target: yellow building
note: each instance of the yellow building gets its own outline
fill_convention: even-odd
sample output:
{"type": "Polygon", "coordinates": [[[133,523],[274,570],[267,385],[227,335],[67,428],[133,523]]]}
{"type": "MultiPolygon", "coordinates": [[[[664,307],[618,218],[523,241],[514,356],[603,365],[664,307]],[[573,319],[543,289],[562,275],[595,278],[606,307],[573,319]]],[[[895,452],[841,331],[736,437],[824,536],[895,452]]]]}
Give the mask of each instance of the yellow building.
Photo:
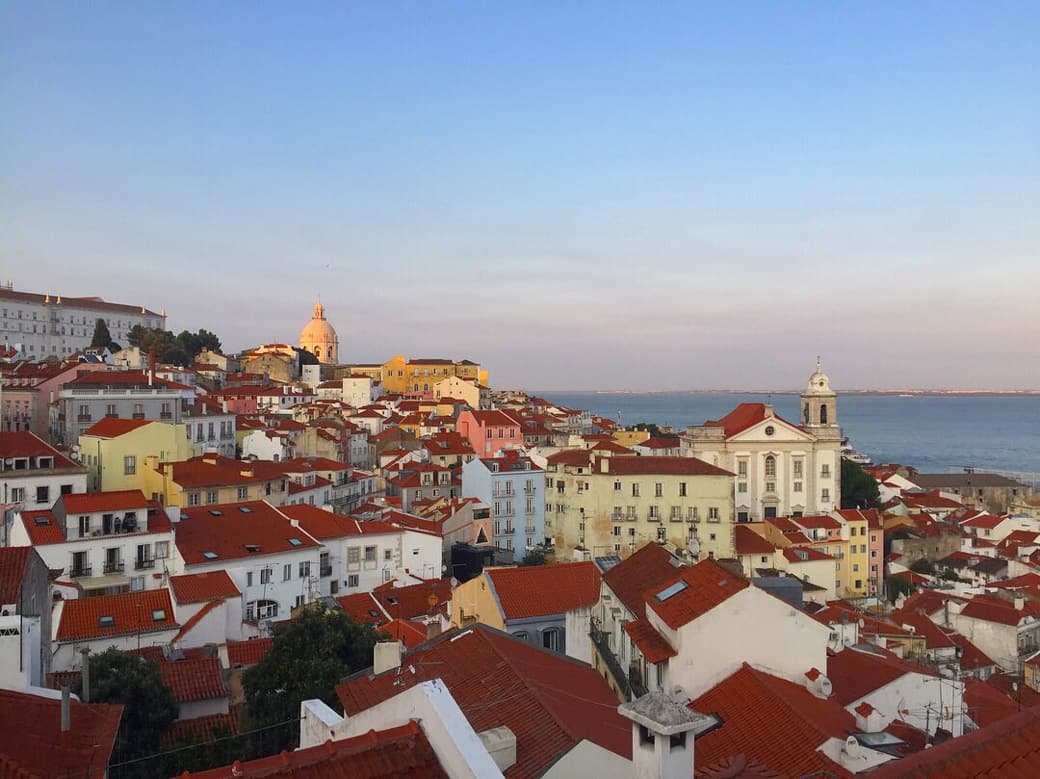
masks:
{"type": "Polygon", "coordinates": [[[399,354],[383,364],[381,377],[384,391],[391,394],[420,393],[432,393],[434,385],[453,376],[487,386],[487,371],[481,369],[479,365],[467,360],[459,362],[446,359],[407,359],[399,354]]]}
{"type": "Polygon", "coordinates": [[[690,457],[599,457],[587,450],[565,450],[549,458],[546,467],[546,496],[545,535],[553,538],[557,553],[567,556],[579,546],[594,556],[615,555],[627,556],[649,542],[666,542],[701,559],[712,557],[722,559],[735,557],[733,473],[690,457]]]}
{"type": "Polygon", "coordinates": [[[866,520],[842,518],[848,530],[847,549],[848,547],[847,568],[848,586],[845,595],[853,597],[865,597],[869,595],[870,561],[868,537],[868,524],[866,520]]]}
{"type": "Polygon", "coordinates": [[[88,470],[89,490],[94,491],[117,491],[139,489],[146,495],[152,494],[147,488],[146,461],[150,458],[162,461],[184,460],[192,456],[192,447],[186,425],[151,421],[115,418],[104,418],[86,430],[79,440],[81,462],[88,470]]]}
{"type": "Polygon", "coordinates": [[[301,350],[311,353],[323,364],[334,364],[338,362],[338,337],[336,331],[326,319],[324,307],[319,300],[314,307],[312,318],[302,331],[299,340],[299,346],[301,350]]]}
{"type": "Polygon", "coordinates": [[[613,432],[612,436],[613,440],[623,446],[630,448],[647,440],[651,437],[649,432],[644,430],[631,430],[621,429],[613,432]]]}
{"type": "Polygon", "coordinates": [[[452,592],[452,622],[459,627],[466,627],[478,622],[502,630],[506,629],[504,619],[496,600],[493,588],[489,585],[488,574],[485,569],[479,576],[458,585],[452,592]]]}
{"type": "Polygon", "coordinates": [[[162,462],[149,457],[144,472],[146,487],[142,491],[165,506],[190,507],[194,506],[264,500],[277,506],[286,504],[289,493],[289,480],[280,464],[263,461],[241,461],[213,454],[176,462],[162,462]]]}

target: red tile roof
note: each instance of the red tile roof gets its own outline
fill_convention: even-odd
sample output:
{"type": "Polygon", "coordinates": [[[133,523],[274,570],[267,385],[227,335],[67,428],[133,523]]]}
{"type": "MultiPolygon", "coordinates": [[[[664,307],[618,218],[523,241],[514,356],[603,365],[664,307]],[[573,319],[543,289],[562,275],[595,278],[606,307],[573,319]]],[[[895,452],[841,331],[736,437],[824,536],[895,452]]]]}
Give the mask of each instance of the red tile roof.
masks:
{"type": "Polygon", "coordinates": [[[840,530],[843,524],[829,515],[806,515],[792,518],[791,521],[802,528],[811,529],[840,530]]]}
{"type": "Polygon", "coordinates": [[[371,730],[362,735],[345,739],[327,741],[321,745],[244,762],[236,761],[233,765],[194,773],[184,772],[177,779],[225,779],[229,777],[252,779],[281,777],[299,779],[385,779],[400,777],[428,777],[436,779],[447,776],[423,731],[417,722],[411,720],[403,725],[381,731],[371,730]]]}
{"type": "Polygon", "coordinates": [[[399,587],[383,585],[376,589],[373,594],[386,613],[394,618],[410,619],[439,612],[446,615],[448,602],[452,599],[451,581],[447,579],[434,579],[417,584],[399,587]],[[431,606],[431,600],[436,600],[436,606],[431,606]]]}
{"type": "Polygon", "coordinates": [[[675,579],[677,570],[684,566],[661,545],[654,543],[648,543],[602,575],[603,581],[637,619],[645,615],[644,593],[675,579]]]}
{"type": "Polygon", "coordinates": [[[1040,764],[1040,716],[1035,711],[1027,710],[1003,719],[988,726],[880,767],[871,772],[871,779],[987,779],[1034,779],[1040,764]]]}
{"type": "Polygon", "coordinates": [[[217,658],[204,658],[162,661],[158,663],[163,682],[171,689],[177,701],[183,703],[223,698],[227,696],[227,690],[224,684],[220,662],[217,658]]]}
{"type": "Polygon", "coordinates": [[[467,409],[462,412],[462,415],[471,415],[475,422],[481,427],[493,426],[494,427],[518,427],[520,423],[510,415],[498,410],[477,410],[467,409]]]}
{"type": "Polygon", "coordinates": [[[559,757],[585,739],[626,758],[631,758],[631,724],[617,713],[618,700],[601,676],[590,666],[533,646],[481,624],[462,631],[453,631],[406,654],[401,666],[405,673],[391,671],[372,677],[367,671],[353,676],[336,688],[348,718],[420,682],[441,677],[475,732],[505,725],[516,735],[517,762],[503,773],[510,779],[541,776],[559,757]]]}
{"type": "MultiPolygon", "coordinates": [[[[34,457],[49,456],[54,458],[54,468],[58,469],[71,468],[80,468],[78,464],[70,460],[64,455],[34,434],[27,431],[1,431],[0,436],[0,458],[34,457]]],[[[21,475],[25,476],[32,475],[32,470],[13,473],[15,477],[21,475]]],[[[5,474],[5,478],[11,477],[5,474]]]]}
{"type": "Polygon", "coordinates": [[[925,638],[927,650],[957,647],[956,645],[944,631],[926,615],[916,612],[909,612],[902,610],[893,612],[888,616],[891,621],[903,627],[912,628],[915,635],[921,636],[925,638]]]}
{"type": "Polygon", "coordinates": [[[371,593],[355,593],[348,595],[335,597],[335,599],[341,609],[352,621],[363,624],[383,625],[391,619],[383,610],[379,603],[371,593]]]}
{"type": "Polygon", "coordinates": [[[812,775],[849,776],[848,772],[816,750],[830,738],[845,739],[848,732],[855,729],[854,717],[833,700],[816,698],[805,687],[770,675],[744,664],[742,668],[690,703],[695,711],[719,713],[724,725],[696,739],[696,760],[699,765],[712,764],[740,754],[785,776],[796,777],[812,775]]]}
{"type": "Polygon", "coordinates": [[[257,665],[270,649],[273,644],[273,638],[260,638],[246,641],[230,641],[226,644],[229,665],[233,668],[257,665]]]}
{"type": "Polygon", "coordinates": [[[402,619],[395,619],[380,628],[393,638],[400,640],[404,645],[406,649],[412,649],[426,642],[428,637],[428,630],[426,625],[402,619]]]}
{"type": "Polygon", "coordinates": [[[35,553],[32,547],[10,547],[0,548],[0,606],[7,605],[18,605],[20,601],[22,585],[30,557],[35,553]]]}
{"type": "Polygon", "coordinates": [[[954,632],[949,634],[950,639],[961,649],[960,666],[963,671],[977,670],[982,668],[995,667],[996,663],[965,637],[963,635],[954,632]]]}
{"type": "Polygon", "coordinates": [[[177,524],[176,535],[177,547],[187,565],[211,563],[246,557],[312,549],[320,545],[301,530],[292,526],[290,520],[276,508],[263,501],[252,501],[238,504],[221,504],[181,510],[181,521],[177,524]],[[256,552],[250,552],[249,546],[260,547],[256,552]]]}
{"type": "Polygon", "coordinates": [[[664,637],[655,630],[646,617],[624,623],[624,630],[630,637],[644,657],[647,662],[654,663],[660,662],[672,657],[676,656],[677,652],[671,646],[664,637]]]}
{"type": "Polygon", "coordinates": [[[84,431],[83,435],[107,439],[115,438],[153,423],[149,420],[141,420],[107,417],[100,420],[84,431]]]}
{"type": "Polygon", "coordinates": [[[938,675],[922,666],[910,665],[889,652],[877,647],[871,647],[872,651],[863,650],[849,647],[828,657],[827,674],[833,684],[833,698],[843,706],[847,705],[896,680],[911,672],[934,676],[938,675]]]}
{"type": "Polygon", "coordinates": [[[103,492],[70,494],[62,495],[59,499],[67,515],[75,515],[95,513],[145,509],[149,502],[140,490],[124,490],[103,492]]]}
{"type": "Polygon", "coordinates": [[[967,617],[994,623],[1012,626],[1017,625],[1027,616],[1025,612],[1015,609],[1013,604],[995,597],[979,595],[971,599],[962,609],[960,613],[961,617],[967,617]]]}
{"type": "Polygon", "coordinates": [[[834,560],[833,556],[826,554],[819,550],[808,546],[793,548],[784,548],[782,552],[787,561],[794,563],[819,561],[824,560],[834,560]]]}
{"type": "Polygon", "coordinates": [[[601,575],[599,570],[592,561],[509,568],[485,568],[485,574],[492,586],[503,615],[506,620],[561,614],[579,608],[593,605],[599,600],[601,575]]]}
{"type": "Polygon", "coordinates": [[[42,779],[52,777],[80,777],[84,779],[103,779],[106,774],[122,712],[124,706],[112,704],[87,704],[71,701],[71,730],[61,733],[61,701],[36,695],[0,689],[0,775],[6,779],[42,779]]]}
{"type": "Polygon", "coordinates": [[[770,542],[747,526],[738,524],[735,528],[735,540],[737,553],[741,555],[770,554],[776,551],[776,547],[770,542]]]}
{"type": "Polygon", "coordinates": [[[1004,694],[988,683],[972,678],[966,678],[964,682],[964,702],[968,709],[968,714],[978,726],[985,727],[1015,714],[1021,710],[1017,702],[1004,694]]]}
{"type": "Polygon", "coordinates": [[[181,575],[170,577],[170,584],[174,597],[180,605],[202,602],[207,602],[217,599],[224,599],[237,596],[241,594],[239,590],[225,570],[181,575]]]}
{"type": "Polygon", "coordinates": [[[64,601],[62,612],[55,640],[59,642],[80,641],[111,636],[172,630],[176,630],[179,626],[176,621],[169,590],[162,589],[126,593],[115,595],[81,598],[64,601]],[[102,625],[101,620],[106,617],[111,617],[113,623],[102,625]]]}
{"type": "MultiPolygon", "coordinates": [[[[707,427],[723,427],[726,438],[730,438],[742,432],[767,419],[766,410],[766,405],[761,403],[740,403],[730,413],[718,420],[708,420],[703,425],[707,427]]],[[[801,429],[774,414],[771,418],[793,429],[801,429]]]]}
{"type": "Polygon", "coordinates": [[[701,475],[734,476],[731,472],[693,457],[665,456],[642,456],[638,457],[611,457],[598,459],[592,469],[600,473],[605,460],[607,467],[606,473],[617,476],[642,475],[676,475],[697,476],[701,475]]]}
{"type": "Polygon", "coordinates": [[[748,580],[722,567],[712,559],[704,560],[689,568],[683,569],[667,586],[659,586],[645,592],[644,601],[669,627],[676,629],[696,619],[722,603],[733,595],[749,586],[748,580]],[[661,595],[674,589],[677,591],[662,600],[661,595]]]}
{"type": "Polygon", "coordinates": [[[223,736],[239,734],[240,728],[240,706],[229,707],[229,712],[225,714],[215,714],[184,720],[178,720],[171,724],[161,736],[161,744],[166,750],[176,747],[179,742],[192,739],[196,742],[208,742],[223,736]]]}
{"type": "Polygon", "coordinates": [[[995,528],[1008,518],[987,514],[981,514],[960,523],[961,527],[991,529],[995,528]]]}

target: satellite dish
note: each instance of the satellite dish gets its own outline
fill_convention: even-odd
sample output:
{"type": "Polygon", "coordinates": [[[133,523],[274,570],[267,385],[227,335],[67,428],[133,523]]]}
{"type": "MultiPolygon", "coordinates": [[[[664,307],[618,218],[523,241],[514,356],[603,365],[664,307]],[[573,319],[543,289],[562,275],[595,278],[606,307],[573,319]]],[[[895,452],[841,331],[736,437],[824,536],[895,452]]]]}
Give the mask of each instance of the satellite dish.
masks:
{"type": "Polygon", "coordinates": [[[846,739],[844,749],[845,753],[851,758],[858,758],[860,755],[860,744],[856,738],[850,735],[846,739]]]}

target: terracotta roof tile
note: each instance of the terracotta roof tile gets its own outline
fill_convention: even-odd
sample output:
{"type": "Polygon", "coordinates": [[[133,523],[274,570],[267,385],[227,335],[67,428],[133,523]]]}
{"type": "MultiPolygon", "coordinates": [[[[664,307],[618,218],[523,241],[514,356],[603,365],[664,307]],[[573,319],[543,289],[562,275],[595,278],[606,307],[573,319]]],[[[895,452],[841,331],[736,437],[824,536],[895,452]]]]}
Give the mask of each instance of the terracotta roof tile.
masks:
{"type": "Polygon", "coordinates": [[[491,583],[506,620],[559,614],[596,603],[599,599],[601,576],[599,569],[590,561],[548,565],[485,569],[485,574],[491,583]]]}
{"type": "Polygon", "coordinates": [[[1026,617],[1025,613],[1014,608],[1013,604],[994,597],[982,596],[976,596],[961,608],[960,617],[967,617],[994,623],[1006,625],[1017,625],[1026,617]]]}
{"type": "Polygon", "coordinates": [[[447,579],[435,579],[404,587],[382,586],[376,589],[373,595],[387,614],[394,618],[411,619],[437,612],[446,613],[447,607],[452,598],[451,582],[447,579]],[[436,600],[436,605],[431,607],[431,597],[436,600]]]}
{"type": "Polygon", "coordinates": [[[100,420],[84,431],[83,435],[107,439],[115,438],[150,424],[153,421],[106,417],[100,420]]]}
{"type": "Polygon", "coordinates": [[[22,585],[30,557],[34,554],[33,547],[16,547],[0,548],[0,606],[20,603],[22,585]]]}
{"type": "Polygon", "coordinates": [[[67,515],[72,515],[145,509],[148,507],[149,502],[140,490],[124,490],[103,492],[66,494],[61,496],[59,500],[64,508],[67,515]]]}
{"type": "Polygon", "coordinates": [[[233,668],[246,667],[258,664],[263,657],[270,650],[274,640],[270,638],[261,638],[244,641],[230,641],[226,644],[229,665],[233,668]]]}
{"type": "Polygon", "coordinates": [[[211,601],[215,599],[224,599],[237,596],[241,594],[239,590],[225,570],[181,575],[170,577],[170,585],[174,596],[179,604],[187,604],[211,601]]]}
{"type": "Polygon", "coordinates": [[[733,595],[749,586],[748,580],[731,572],[709,558],[681,571],[667,586],[659,586],[644,593],[644,602],[670,627],[675,629],[696,619],[717,606],[733,595]]]}
{"type": "MultiPolygon", "coordinates": [[[[0,458],[35,457],[54,457],[54,467],[58,469],[79,469],[79,465],[69,459],[59,451],[31,432],[23,431],[1,431],[0,436],[0,458]]],[[[15,476],[32,474],[30,472],[14,473],[15,476]]]]}
{"type": "Polygon", "coordinates": [[[382,625],[389,621],[390,617],[383,611],[381,606],[371,593],[356,593],[343,596],[337,596],[335,599],[341,609],[352,621],[362,624],[382,625]]]}
{"type": "Polygon", "coordinates": [[[872,651],[847,648],[828,657],[827,675],[833,684],[833,698],[843,706],[847,705],[892,682],[909,673],[920,673],[930,676],[937,676],[934,672],[919,666],[910,665],[888,652],[879,648],[871,647],[872,651]]]}
{"type": "Polygon", "coordinates": [[[286,516],[277,509],[264,501],[253,501],[237,504],[221,504],[181,510],[181,520],[177,526],[176,539],[177,547],[187,565],[243,558],[252,555],[263,555],[315,548],[319,545],[305,533],[294,527],[286,516]],[[248,547],[259,547],[254,553],[248,547]]]}
{"type": "Polygon", "coordinates": [[[655,543],[648,543],[603,574],[603,580],[611,590],[638,619],[645,615],[644,593],[675,579],[677,570],[683,567],[681,562],[668,553],[664,547],[655,543]]]}
{"type": "Polygon", "coordinates": [[[192,739],[198,742],[208,742],[225,735],[237,735],[240,730],[240,714],[238,706],[229,707],[229,713],[214,714],[185,720],[178,720],[171,724],[162,735],[161,743],[164,748],[169,749],[177,746],[179,742],[192,739]]]}
{"type": "Polygon", "coordinates": [[[223,698],[227,696],[227,690],[224,684],[220,662],[217,658],[205,658],[163,661],[158,663],[163,682],[171,689],[177,701],[183,703],[223,698]]]}
{"type": "Polygon", "coordinates": [[[133,592],[115,595],[81,598],[64,601],[62,612],[55,639],[59,642],[76,641],[130,634],[174,630],[179,627],[175,617],[169,590],[162,589],[133,592]]]}
{"type": "Polygon", "coordinates": [[[711,764],[740,754],[785,776],[805,776],[814,774],[849,777],[848,772],[816,750],[830,738],[844,739],[855,727],[854,717],[833,700],[816,698],[803,686],[767,674],[746,665],[689,704],[695,711],[719,713],[724,721],[723,726],[698,738],[696,744],[697,764],[711,764]]]}
{"type": "Polygon", "coordinates": [[[767,554],[771,554],[776,551],[776,547],[770,542],[747,526],[739,524],[735,526],[735,540],[737,553],[741,555],[767,554]]]}
{"type": "Polygon", "coordinates": [[[677,652],[671,646],[664,637],[655,630],[648,620],[644,618],[624,623],[624,629],[636,645],[647,662],[654,663],[660,662],[672,657],[676,656],[677,652]]]}
{"type": "Polygon", "coordinates": [[[389,779],[393,777],[428,777],[436,779],[447,776],[423,731],[415,721],[408,721],[405,725],[381,731],[371,730],[360,736],[326,742],[317,746],[244,762],[236,761],[233,765],[184,775],[193,779],[225,779],[230,776],[252,779],[281,777],[299,779],[389,779]]]}
{"type": "Polygon", "coordinates": [[[517,762],[504,773],[510,779],[540,776],[565,752],[585,739],[626,758],[631,758],[631,724],[617,713],[617,699],[601,676],[589,666],[529,644],[482,625],[461,631],[453,631],[406,654],[401,666],[410,672],[399,675],[392,671],[372,677],[368,671],[354,675],[336,688],[348,718],[422,681],[441,678],[476,732],[499,726],[509,727],[517,738],[517,762]]]}
{"type": "Polygon", "coordinates": [[[406,649],[412,649],[428,641],[428,630],[425,624],[401,619],[394,619],[380,628],[393,638],[400,640],[404,645],[406,649]]]}
{"type": "Polygon", "coordinates": [[[693,457],[651,456],[639,457],[613,457],[598,459],[593,466],[594,471],[599,472],[605,459],[608,473],[612,475],[676,475],[697,476],[701,475],[734,476],[731,472],[693,457]]]}
{"type": "Polygon", "coordinates": [[[71,703],[71,730],[61,733],[61,701],[36,695],[0,689],[0,775],[8,779],[34,779],[48,777],[80,777],[84,779],[104,779],[123,709],[123,705],[71,703]]]}

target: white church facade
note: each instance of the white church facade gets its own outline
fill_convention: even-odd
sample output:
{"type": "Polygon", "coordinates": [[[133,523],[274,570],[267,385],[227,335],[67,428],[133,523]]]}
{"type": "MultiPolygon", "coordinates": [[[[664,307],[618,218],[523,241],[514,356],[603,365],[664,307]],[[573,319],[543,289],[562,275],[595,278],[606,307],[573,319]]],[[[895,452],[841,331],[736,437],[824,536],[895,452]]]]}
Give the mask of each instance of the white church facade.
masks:
{"type": "Polygon", "coordinates": [[[801,419],[798,425],[777,415],[769,403],[742,403],[723,418],[687,428],[681,438],[683,453],[734,472],[734,508],[738,522],[759,521],[770,517],[824,514],[840,508],[841,431],[838,422],[836,395],[817,361],[817,367],[801,397],[801,419]]]}

